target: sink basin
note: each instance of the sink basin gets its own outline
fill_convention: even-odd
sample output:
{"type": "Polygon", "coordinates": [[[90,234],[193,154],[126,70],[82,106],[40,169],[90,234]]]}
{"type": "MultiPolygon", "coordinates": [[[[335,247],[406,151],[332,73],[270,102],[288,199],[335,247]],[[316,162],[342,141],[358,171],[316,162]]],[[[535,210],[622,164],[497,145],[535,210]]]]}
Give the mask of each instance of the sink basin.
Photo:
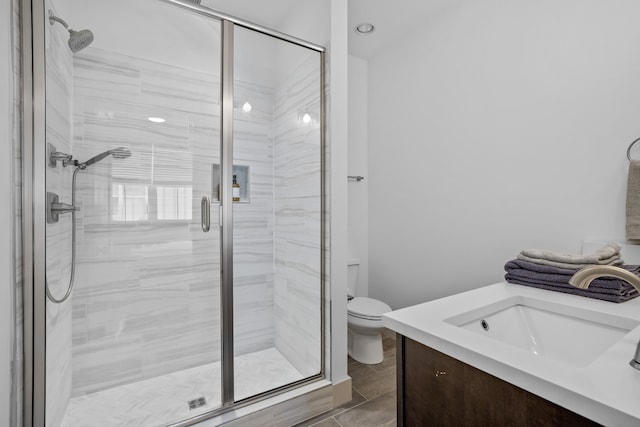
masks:
{"type": "Polygon", "coordinates": [[[520,348],[536,356],[577,366],[587,366],[634,328],[640,323],[632,319],[521,296],[506,299],[449,318],[444,321],[488,338],[520,348]]]}

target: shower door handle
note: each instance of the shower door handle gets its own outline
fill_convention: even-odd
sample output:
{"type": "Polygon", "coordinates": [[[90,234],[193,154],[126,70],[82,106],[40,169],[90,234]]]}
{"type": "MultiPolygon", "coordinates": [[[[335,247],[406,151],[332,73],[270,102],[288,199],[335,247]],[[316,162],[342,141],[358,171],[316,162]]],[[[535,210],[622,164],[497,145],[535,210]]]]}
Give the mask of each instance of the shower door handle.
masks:
{"type": "Polygon", "coordinates": [[[210,229],[210,201],[209,197],[205,195],[201,200],[201,225],[203,232],[208,232],[210,229]]]}

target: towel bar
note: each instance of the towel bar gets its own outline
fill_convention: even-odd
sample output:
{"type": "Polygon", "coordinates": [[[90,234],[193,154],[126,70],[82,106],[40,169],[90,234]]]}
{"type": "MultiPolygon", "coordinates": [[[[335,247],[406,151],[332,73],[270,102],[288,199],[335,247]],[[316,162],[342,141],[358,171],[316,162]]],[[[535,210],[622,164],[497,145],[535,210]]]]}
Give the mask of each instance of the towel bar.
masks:
{"type": "Polygon", "coordinates": [[[630,162],[631,160],[631,150],[634,145],[639,141],[640,141],[640,138],[637,138],[630,144],[627,150],[627,157],[630,162]]]}

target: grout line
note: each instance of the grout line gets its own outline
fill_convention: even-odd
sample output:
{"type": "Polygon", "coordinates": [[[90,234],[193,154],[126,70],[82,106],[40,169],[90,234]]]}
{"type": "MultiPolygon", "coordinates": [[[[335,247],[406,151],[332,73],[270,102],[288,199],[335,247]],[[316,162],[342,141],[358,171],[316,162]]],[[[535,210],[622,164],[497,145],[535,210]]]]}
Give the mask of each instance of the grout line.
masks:
{"type": "Polygon", "coordinates": [[[374,372],[377,374],[385,374],[394,369],[396,369],[396,366],[391,366],[383,370],[377,371],[374,372]]]}
{"type": "Polygon", "coordinates": [[[365,402],[368,400],[369,400],[362,392],[352,385],[352,389],[359,393],[363,398],[364,396],[365,402]]]}
{"type": "MultiPolygon", "coordinates": [[[[331,418],[341,427],[344,427],[337,418],[337,416],[345,414],[350,411],[359,407],[360,406],[369,402],[372,400],[393,392],[398,390],[393,389],[369,398],[359,390],[352,383],[352,389],[363,397],[365,401],[363,401],[358,404],[345,409],[343,411],[336,413],[329,417],[319,420],[310,427],[314,426],[331,418]]],[[[373,374],[375,378],[383,375],[396,368],[395,364],[381,371],[377,371],[369,365],[363,364],[354,360],[355,361],[348,363],[354,367],[365,366],[370,373],[366,375],[373,374]]],[[[398,422],[395,414],[394,419],[398,422]]],[[[397,354],[394,354],[393,357],[397,357],[397,354]]],[[[350,375],[352,378],[354,377],[350,375]]]]}
{"type": "MultiPolygon", "coordinates": [[[[360,405],[359,404],[347,408],[343,408],[340,412],[335,413],[330,417],[334,417],[336,416],[342,414],[355,407],[356,406],[360,405]]],[[[358,392],[361,396],[362,396],[362,394],[358,392]]],[[[366,397],[365,400],[366,402],[366,397]]],[[[363,401],[362,403],[364,403],[363,401]]]]}
{"type": "MultiPolygon", "coordinates": [[[[365,397],[365,396],[360,393],[365,399],[364,401],[358,404],[351,407],[344,411],[339,414],[336,414],[333,416],[343,414],[364,404],[373,399],[369,399],[365,397]]],[[[385,394],[384,392],[383,394],[385,394]]]]}
{"type": "MultiPolygon", "coordinates": [[[[374,399],[389,393],[393,392],[394,391],[390,391],[383,393],[371,399],[367,399],[359,404],[352,407],[345,411],[340,413],[341,414],[336,414],[333,416],[328,418],[334,418],[339,425],[342,426],[342,424],[337,420],[336,415],[340,415],[345,413],[362,405],[374,399]]],[[[397,414],[393,417],[397,419],[397,414]]],[[[319,421],[319,422],[324,421],[327,419],[319,421]]],[[[313,426],[308,426],[311,427],[313,426]]]]}
{"type": "MultiPolygon", "coordinates": [[[[338,415],[340,415],[355,407],[360,405],[361,404],[366,402],[368,400],[361,393],[356,390],[357,393],[365,399],[364,401],[357,405],[352,406],[347,408],[344,408],[338,412],[326,417],[319,420],[313,424],[308,426],[308,427],[312,427],[331,418],[334,418],[336,422],[341,425],[335,418],[338,415]]],[[[334,408],[334,410],[338,409],[339,408],[334,408]]],[[[332,411],[328,411],[326,412],[330,412],[332,411]]],[[[318,414],[321,415],[323,414],[318,414]]]]}
{"type": "Polygon", "coordinates": [[[307,427],[313,427],[318,425],[321,423],[326,421],[330,419],[334,419],[334,420],[339,426],[343,427],[341,423],[334,417],[336,416],[332,416],[323,419],[307,427]]]}

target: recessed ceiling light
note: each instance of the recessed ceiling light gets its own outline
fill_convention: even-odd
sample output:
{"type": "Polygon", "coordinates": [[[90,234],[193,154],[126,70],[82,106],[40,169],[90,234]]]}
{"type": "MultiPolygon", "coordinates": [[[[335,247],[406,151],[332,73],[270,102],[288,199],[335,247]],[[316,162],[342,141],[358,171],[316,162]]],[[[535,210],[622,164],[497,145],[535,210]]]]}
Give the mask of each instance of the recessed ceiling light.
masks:
{"type": "Polygon", "coordinates": [[[362,34],[369,34],[374,31],[375,27],[373,24],[367,23],[363,23],[358,25],[355,29],[357,33],[362,34]]]}
{"type": "Polygon", "coordinates": [[[148,120],[155,123],[164,123],[166,120],[164,118],[158,117],[149,117],[148,120]]]}

